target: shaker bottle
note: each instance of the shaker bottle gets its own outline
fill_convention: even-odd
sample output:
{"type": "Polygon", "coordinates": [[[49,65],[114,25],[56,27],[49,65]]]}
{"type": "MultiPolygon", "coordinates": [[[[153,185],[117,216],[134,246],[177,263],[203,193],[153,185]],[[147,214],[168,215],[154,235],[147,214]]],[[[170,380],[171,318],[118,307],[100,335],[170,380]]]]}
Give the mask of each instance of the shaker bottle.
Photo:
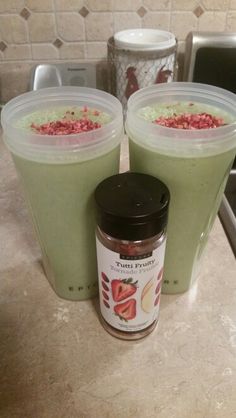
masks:
{"type": "Polygon", "coordinates": [[[112,335],[122,339],[132,340],[142,338],[152,332],[157,324],[159,315],[161,286],[166,242],[166,227],[168,215],[168,208],[170,196],[167,187],[155,177],[143,174],[128,172],[109,177],[97,186],[95,193],[95,199],[97,207],[97,221],[96,238],[101,321],[105,329],[112,335]]]}
{"type": "Polygon", "coordinates": [[[156,176],[167,185],[171,194],[167,232],[167,243],[162,291],[166,293],[177,293],[187,291],[197,275],[200,260],[205,244],[218,210],[236,150],[236,96],[232,93],[216,87],[195,83],[172,82],[168,84],[148,87],[136,93],[129,99],[126,125],[126,129],[130,139],[130,161],[132,170],[156,176]],[[212,114],[222,122],[221,127],[198,129],[182,129],[159,125],[171,114],[175,119],[178,108],[185,115],[201,114],[200,118],[204,119],[204,114],[212,114]],[[157,124],[156,116],[158,112],[160,117],[157,124]]]}
{"type": "Polygon", "coordinates": [[[119,168],[119,156],[120,142],[123,132],[123,124],[122,107],[118,100],[109,94],[95,89],[78,87],[58,87],[42,89],[38,91],[24,94],[10,101],[4,108],[2,112],[2,122],[5,143],[11,152],[15,165],[23,183],[29,207],[42,253],[43,264],[48,280],[55,291],[60,297],[72,300],[80,300],[94,296],[98,293],[96,262],[96,254],[94,233],[95,227],[95,213],[93,194],[96,187],[103,179],[118,172],[119,168]],[[101,127],[91,131],[68,135],[43,135],[30,128],[34,125],[27,126],[27,121],[46,122],[57,119],[56,115],[71,112],[71,117],[81,108],[85,113],[91,109],[95,119],[101,122],[101,127]],[[102,123],[105,117],[106,123],[102,123]]]}

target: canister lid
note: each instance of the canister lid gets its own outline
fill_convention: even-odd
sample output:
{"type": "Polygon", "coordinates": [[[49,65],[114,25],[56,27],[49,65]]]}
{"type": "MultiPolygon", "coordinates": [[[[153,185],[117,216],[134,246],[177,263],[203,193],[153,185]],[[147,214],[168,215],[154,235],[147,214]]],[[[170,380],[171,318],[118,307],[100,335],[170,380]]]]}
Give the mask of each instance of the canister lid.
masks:
{"type": "Polygon", "coordinates": [[[166,227],[168,214],[168,208],[170,197],[169,191],[165,184],[156,178],[149,175],[138,173],[127,172],[109,177],[100,183],[95,190],[95,199],[97,207],[97,222],[99,226],[104,232],[113,237],[118,239],[134,241],[146,239],[158,234],[166,227]]]}
{"type": "Polygon", "coordinates": [[[156,29],[140,28],[136,29],[130,29],[122,31],[115,33],[114,38],[115,46],[119,48],[138,51],[142,51],[146,50],[153,51],[158,51],[170,48],[176,45],[176,40],[174,34],[170,32],[156,29]]]}

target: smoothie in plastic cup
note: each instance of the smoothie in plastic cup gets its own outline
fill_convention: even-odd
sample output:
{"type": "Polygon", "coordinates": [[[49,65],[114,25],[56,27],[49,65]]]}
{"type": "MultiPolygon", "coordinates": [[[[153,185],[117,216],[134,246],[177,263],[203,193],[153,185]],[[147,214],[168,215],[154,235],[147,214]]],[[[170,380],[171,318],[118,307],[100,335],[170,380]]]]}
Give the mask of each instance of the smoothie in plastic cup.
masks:
{"type": "Polygon", "coordinates": [[[126,125],[126,129],[130,139],[130,156],[131,170],[152,175],[157,177],[166,184],[170,191],[170,200],[169,217],[167,229],[167,244],[162,288],[164,293],[176,293],[183,292],[189,289],[197,274],[200,258],[218,210],[231,166],[234,159],[236,148],[236,96],[232,93],[216,87],[194,83],[183,83],[179,82],[160,85],[146,88],[136,93],[129,99],[126,125]],[[182,121],[177,127],[171,122],[182,121]],[[218,121],[210,127],[208,121],[218,121]],[[187,120],[193,121],[188,125],[187,120]]]}
{"type": "Polygon", "coordinates": [[[44,268],[49,281],[55,291],[60,297],[73,300],[85,299],[96,295],[98,290],[97,281],[95,243],[95,220],[93,194],[96,187],[103,179],[119,172],[119,145],[123,134],[123,124],[122,107],[118,100],[109,94],[95,89],[72,87],[57,87],[24,94],[10,101],[2,110],[2,121],[5,142],[11,153],[18,172],[22,180],[37,236],[41,247],[44,268]]]}

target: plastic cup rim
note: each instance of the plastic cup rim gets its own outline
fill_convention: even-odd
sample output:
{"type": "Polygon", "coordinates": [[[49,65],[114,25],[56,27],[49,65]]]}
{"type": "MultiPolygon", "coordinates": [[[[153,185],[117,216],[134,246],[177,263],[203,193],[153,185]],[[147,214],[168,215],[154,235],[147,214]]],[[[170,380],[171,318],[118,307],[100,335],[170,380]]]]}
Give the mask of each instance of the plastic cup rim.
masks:
{"type": "MultiPolygon", "coordinates": [[[[158,133],[162,136],[171,140],[184,142],[192,139],[197,140],[206,141],[203,137],[205,133],[215,138],[229,136],[229,133],[233,133],[236,132],[236,113],[235,116],[235,121],[227,125],[212,129],[190,130],[185,130],[167,127],[156,124],[152,124],[148,121],[139,117],[134,111],[139,109],[145,105],[139,107],[140,103],[147,101],[148,97],[153,101],[158,93],[166,93],[164,97],[172,96],[174,101],[179,100],[174,98],[174,95],[183,95],[182,100],[190,94],[195,95],[194,100],[201,102],[200,99],[209,94],[212,101],[215,99],[215,104],[211,105],[217,107],[217,98],[222,100],[225,105],[231,106],[231,114],[232,116],[236,103],[236,95],[233,93],[218,87],[199,83],[185,82],[171,82],[171,83],[155,85],[143,88],[133,94],[129,99],[127,105],[127,110],[126,127],[132,134],[132,131],[136,132],[139,130],[148,130],[151,136],[158,133]],[[182,91],[184,87],[186,90],[182,91]]],[[[164,100],[161,101],[163,104],[164,100]]]]}
{"type": "MultiPolygon", "coordinates": [[[[103,142],[108,136],[111,137],[120,130],[119,127],[123,119],[122,110],[122,106],[118,99],[106,92],[92,88],[82,87],[63,86],[61,87],[51,87],[25,93],[10,100],[3,108],[1,116],[2,124],[4,132],[7,138],[19,137],[21,133],[25,139],[34,138],[40,140],[36,147],[47,150],[48,146],[54,148],[54,144],[58,141],[62,142],[64,140],[69,138],[72,140],[78,138],[82,140],[76,144],[76,148],[86,147],[88,149],[91,144],[95,145],[95,141],[87,142],[87,146],[82,142],[90,135],[96,133],[104,139],[97,139],[97,143],[103,142]],[[24,106],[27,108],[32,104],[41,103],[43,99],[47,97],[49,101],[48,103],[53,102],[56,97],[57,99],[59,94],[61,101],[68,99],[71,100],[75,99],[75,107],[76,105],[76,100],[87,100],[89,101],[98,100],[97,106],[102,106],[106,105],[108,113],[110,103],[106,102],[106,99],[112,100],[113,104],[114,119],[93,131],[67,135],[43,135],[30,131],[22,130],[22,128],[11,125],[11,117],[8,113],[15,112],[24,106]],[[51,144],[44,144],[48,140],[54,141],[51,144]],[[81,98],[78,97],[78,93],[81,93],[81,98]],[[96,96],[92,98],[92,94],[96,94],[96,96]]],[[[75,144],[74,143],[66,145],[66,149],[75,148],[75,144]]],[[[20,142],[24,147],[28,144],[25,140],[21,141],[20,142]]],[[[11,139],[6,142],[16,142],[11,139]]],[[[56,106],[60,106],[60,102],[54,105],[56,106]]],[[[31,144],[29,145],[32,147],[35,145],[31,144]]]]}

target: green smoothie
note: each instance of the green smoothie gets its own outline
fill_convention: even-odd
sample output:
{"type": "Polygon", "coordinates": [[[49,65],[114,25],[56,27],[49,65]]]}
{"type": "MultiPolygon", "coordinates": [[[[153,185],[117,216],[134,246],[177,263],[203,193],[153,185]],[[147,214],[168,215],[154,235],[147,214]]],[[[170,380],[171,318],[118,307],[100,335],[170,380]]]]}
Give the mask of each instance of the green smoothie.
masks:
{"type": "MultiPolygon", "coordinates": [[[[230,169],[234,158],[235,150],[229,150],[225,152],[205,156],[198,153],[194,156],[179,152],[175,153],[174,149],[165,150],[146,145],[145,141],[137,140],[129,131],[130,139],[130,156],[131,170],[155,176],[165,183],[170,191],[170,198],[169,217],[167,231],[167,243],[163,284],[163,293],[176,293],[186,291],[191,285],[196,275],[198,267],[198,262],[219,207],[230,169]]],[[[152,123],[168,118],[175,118],[179,115],[206,113],[221,118],[220,124],[225,125],[230,124],[233,120],[233,116],[215,107],[199,103],[187,102],[169,102],[142,107],[138,112],[138,116],[152,123]]],[[[176,137],[176,147],[178,147],[178,135],[181,142],[181,134],[179,129],[171,129],[176,137]]]]}
{"type": "Polygon", "coordinates": [[[97,280],[95,242],[94,238],[95,220],[93,193],[97,185],[108,176],[119,172],[119,146],[106,154],[86,161],[66,164],[45,164],[27,160],[13,155],[14,162],[22,179],[37,235],[41,247],[44,267],[49,281],[59,296],[69,299],[85,299],[97,294],[97,280]]]}
{"type": "Polygon", "coordinates": [[[99,183],[107,177],[118,173],[120,145],[123,132],[123,118],[121,105],[117,99],[107,93],[95,89],[71,87],[57,87],[27,93],[12,100],[3,108],[2,119],[5,141],[12,154],[15,165],[23,183],[28,204],[32,217],[36,233],[42,252],[43,265],[48,279],[56,293],[63,298],[73,300],[83,300],[94,296],[98,293],[96,263],[95,232],[95,207],[93,193],[99,183]]]}

